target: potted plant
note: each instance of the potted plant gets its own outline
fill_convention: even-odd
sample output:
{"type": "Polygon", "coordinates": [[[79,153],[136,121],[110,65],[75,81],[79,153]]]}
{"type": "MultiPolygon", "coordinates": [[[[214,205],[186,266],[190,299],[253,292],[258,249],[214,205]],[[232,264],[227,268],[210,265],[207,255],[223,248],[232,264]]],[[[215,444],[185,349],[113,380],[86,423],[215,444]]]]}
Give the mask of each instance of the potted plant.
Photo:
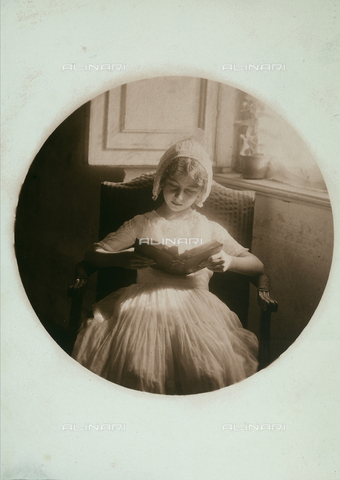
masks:
{"type": "Polygon", "coordinates": [[[235,122],[239,127],[239,170],[245,179],[260,179],[265,177],[267,171],[268,163],[262,151],[262,146],[259,142],[258,135],[258,121],[259,117],[264,110],[264,106],[249,95],[246,95],[241,102],[241,110],[240,108],[241,119],[235,122]]]}

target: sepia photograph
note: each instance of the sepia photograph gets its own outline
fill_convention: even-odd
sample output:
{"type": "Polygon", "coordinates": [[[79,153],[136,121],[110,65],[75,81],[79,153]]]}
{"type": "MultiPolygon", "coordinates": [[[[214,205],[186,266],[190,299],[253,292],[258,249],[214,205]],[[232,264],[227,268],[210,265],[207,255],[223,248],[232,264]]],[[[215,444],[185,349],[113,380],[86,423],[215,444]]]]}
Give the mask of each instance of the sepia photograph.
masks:
{"type": "Polygon", "coordinates": [[[327,282],[333,253],[333,233],[332,212],[326,186],[320,170],[302,139],[275,111],[245,92],[224,84],[201,78],[173,76],[145,79],[110,89],[79,108],[52,133],[34,160],[21,189],[17,210],[15,244],[19,270],[27,295],[41,323],[60,346],[83,366],[106,379],[123,386],[151,393],[179,395],[209,392],[243,380],[274,361],[293,343],[308,323],[319,303],[327,282]],[[172,268],[148,250],[137,251],[136,240],[168,254],[174,250],[172,264],[183,265],[179,256],[216,241],[222,244],[217,251],[199,256],[200,261],[186,269],[172,268]]]}

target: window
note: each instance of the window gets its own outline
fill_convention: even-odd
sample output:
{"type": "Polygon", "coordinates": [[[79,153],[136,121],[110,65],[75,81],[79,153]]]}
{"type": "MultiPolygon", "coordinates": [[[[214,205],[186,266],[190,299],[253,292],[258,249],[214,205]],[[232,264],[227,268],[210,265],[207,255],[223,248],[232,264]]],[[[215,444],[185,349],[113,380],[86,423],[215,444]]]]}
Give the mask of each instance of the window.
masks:
{"type": "Polygon", "coordinates": [[[108,91],[91,101],[89,140],[89,165],[108,165],[137,170],[154,169],[163,153],[171,144],[194,134],[200,128],[204,133],[204,146],[211,155],[216,173],[228,174],[237,173],[240,178],[254,178],[251,173],[255,170],[255,178],[264,178],[272,183],[272,188],[276,188],[278,183],[325,192],[327,191],[321,172],[306,145],[294,129],[271,108],[244,92],[224,84],[204,79],[192,77],[158,77],[129,83],[108,91]]]}

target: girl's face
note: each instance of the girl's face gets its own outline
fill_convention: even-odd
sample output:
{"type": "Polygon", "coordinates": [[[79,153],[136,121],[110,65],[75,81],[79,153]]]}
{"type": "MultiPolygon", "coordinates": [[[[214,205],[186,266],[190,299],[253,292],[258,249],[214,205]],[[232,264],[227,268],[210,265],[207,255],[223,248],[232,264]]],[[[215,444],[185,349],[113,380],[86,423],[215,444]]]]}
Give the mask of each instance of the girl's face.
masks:
{"type": "Polygon", "coordinates": [[[173,212],[181,213],[190,209],[193,204],[198,200],[201,195],[201,189],[194,182],[190,176],[181,174],[176,174],[166,179],[163,189],[163,196],[167,207],[173,212]]]}

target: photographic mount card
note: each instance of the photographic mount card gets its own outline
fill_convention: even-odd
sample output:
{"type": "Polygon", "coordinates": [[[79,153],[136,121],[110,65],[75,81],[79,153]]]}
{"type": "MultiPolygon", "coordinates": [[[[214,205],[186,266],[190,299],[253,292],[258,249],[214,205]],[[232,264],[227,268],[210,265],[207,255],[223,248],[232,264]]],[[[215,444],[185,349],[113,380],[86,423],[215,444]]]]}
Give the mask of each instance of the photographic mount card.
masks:
{"type": "MultiPolygon", "coordinates": [[[[84,369],[65,354],[42,327],[24,291],[13,247],[13,232],[20,189],[31,163],[50,134],[76,109],[98,95],[117,86],[141,79],[166,75],[197,76],[228,84],[248,92],[276,109],[308,142],[324,175],[331,198],[335,220],[339,217],[338,187],[340,172],[336,161],[337,113],[335,38],[337,18],[331,15],[333,2],[312,1],[306,14],[304,5],[280,6],[265,1],[246,7],[253,24],[245,27],[243,6],[200,4],[192,5],[109,3],[101,1],[94,5],[78,2],[61,5],[36,0],[26,4],[4,4],[3,95],[7,102],[3,114],[3,136],[2,301],[3,405],[5,445],[3,449],[4,478],[76,479],[101,473],[101,478],[126,478],[137,475],[142,478],[195,478],[238,478],[286,478],[288,470],[293,478],[333,478],[338,465],[334,450],[337,434],[334,418],[338,405],[336,387],[338,381],[334,366],[338,356],[337,295],[339,287],[339,251],[335,249],[332,269],[325,292],[313,319],[292,347],[268,369],[237,385],[208,394],[179,398],[160,397],[112,385],[84,369]],[[244,67],[252,63],[262,65],[285,64],[285,70],[249,70],[244,67]],[[277,430],[247,428],[250,424],[283,426],[277,430]],[[321,447],[325,455],[322,467],[317,460],[321,447]],[[90,424],[111,426],[99,430],[88,428],[90,424]],[[90,64],[99,65],[98,70],[85,68],[90,64]]],[[[340,234],[335,222],[335,238],[340,234]]]]}

